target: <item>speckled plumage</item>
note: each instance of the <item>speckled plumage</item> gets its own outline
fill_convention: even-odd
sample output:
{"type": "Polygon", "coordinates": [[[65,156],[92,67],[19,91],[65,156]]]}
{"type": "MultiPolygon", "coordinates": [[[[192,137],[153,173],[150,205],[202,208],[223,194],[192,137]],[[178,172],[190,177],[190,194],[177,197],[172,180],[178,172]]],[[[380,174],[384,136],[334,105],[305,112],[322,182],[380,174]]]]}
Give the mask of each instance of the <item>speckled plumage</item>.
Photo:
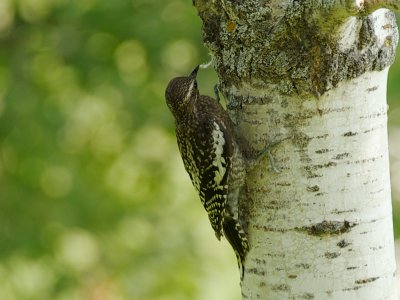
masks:
{"type": "Polygon", "coordinates": [[[244,160],[235,136],[232,122],[228,114],[223,108],[218,101],[208,96],[200,95],[197,86],[196,78],[198,66],[188,77],[178,77],[171,80],[166,90],[166,102],[175,119],[177,142],[186,169],[208,215],[212,227],[218,240],[223,234],[232,246],[238,258],[240,269],[248,249],[248,242],[239,220],[238,211],[239,197],[244,184],[245,175],[244,160]]]}

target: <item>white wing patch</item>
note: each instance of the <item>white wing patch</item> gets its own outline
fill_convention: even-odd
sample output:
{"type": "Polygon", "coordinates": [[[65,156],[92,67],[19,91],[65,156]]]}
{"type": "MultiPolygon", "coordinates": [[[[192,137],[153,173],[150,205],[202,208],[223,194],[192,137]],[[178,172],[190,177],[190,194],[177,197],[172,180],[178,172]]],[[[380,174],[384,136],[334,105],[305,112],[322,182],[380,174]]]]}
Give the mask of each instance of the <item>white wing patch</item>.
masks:
{"type": "Polygon", "coordinates": [[[226,172],[226,162],[224,157],[223,156],[224,146],[226,142],[224,136],[224,135],[219,126],[215,121],[214,123],[214,128],[212,132],[213,142],[213,147],[215,155],[215,157],[212,164],[218,168],[219,169],[215,171],[214,179],[215,183],[219,184],[222,180],[226,172]]]}

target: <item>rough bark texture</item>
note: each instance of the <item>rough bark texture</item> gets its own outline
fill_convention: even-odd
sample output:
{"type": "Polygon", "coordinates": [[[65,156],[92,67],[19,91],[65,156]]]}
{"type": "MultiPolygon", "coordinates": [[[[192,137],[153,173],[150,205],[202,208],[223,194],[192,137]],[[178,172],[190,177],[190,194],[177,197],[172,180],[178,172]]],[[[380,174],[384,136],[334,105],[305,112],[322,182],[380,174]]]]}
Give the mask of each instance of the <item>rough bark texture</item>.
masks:
{"type": "Polygon", "coordinates": [[[341,81],[357,77],[367,71],[382,70],[393,62],[397,43],[397,30],[394,13],[388,10],[377,20],[376,15],[358,16],[350,16],[356,12],[344,6],[336,5],[335,1],[316,1],[312,4],[306,1],[295,1],[291,2],[250,0],[246,1],[199,1],[195,2],[203,23],[204,41],[213,56],[215,66],[227,96],[231,86],[241,86],[245,83],[258,88],[264,88],[272,85],[279,93],[288,95],[310,93],[318,96],[335,87],[341,81]],[[386,31],[384,40],[379,40],[376,32],[379,22],[385,27],[378,29],[386,31]]]}
{"type": "Polygon", "coordinates": [[[280,173],[273,173],[266,158],[247,178],[247,197],[241,201],[241,217],[249,237],[251,249],[246,260],[246,272],[242,284],[243,299],[396,299],[394,276],[395,271],[387,141],[386,112],[386,81],[388,68],[394,59],[398,36],[394,14],[387,9],[373,10],[380,7],[396,8],[398,1],[282,1],[252,0],[242,1],[226,0],[214,1],[198,0],[194,3],[203,22],[204,42],[210,50],[231,117],[235,123],[238,133],[249,141],[253,151],[258,152],[268,144],[277,143],[271,151],[280,173]]]}

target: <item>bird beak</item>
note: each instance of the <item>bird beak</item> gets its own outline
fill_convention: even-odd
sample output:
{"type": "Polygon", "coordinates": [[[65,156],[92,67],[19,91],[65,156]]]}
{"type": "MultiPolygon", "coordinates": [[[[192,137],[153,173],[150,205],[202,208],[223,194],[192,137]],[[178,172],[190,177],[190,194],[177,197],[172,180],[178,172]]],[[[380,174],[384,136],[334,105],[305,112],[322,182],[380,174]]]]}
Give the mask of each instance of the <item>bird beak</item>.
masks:
{"type": "Polygon", "coordinates": [[[192,77],[196,78],[198,70],[199,70],[199,65],[197,65],[197,67],[191,72],[190,77],[192,77]]]}

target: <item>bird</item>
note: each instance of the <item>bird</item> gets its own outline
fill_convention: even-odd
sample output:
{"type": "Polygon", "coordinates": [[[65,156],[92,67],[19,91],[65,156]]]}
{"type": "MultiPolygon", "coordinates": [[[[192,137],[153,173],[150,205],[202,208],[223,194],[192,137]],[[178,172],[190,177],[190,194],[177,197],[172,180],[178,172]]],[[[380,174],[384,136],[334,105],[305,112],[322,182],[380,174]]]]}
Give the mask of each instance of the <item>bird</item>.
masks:
{"type": "Polygon", "coordinates": [[[168,83],[165,93],[166,103],[175,120],[177,144],[186,170],[193,184],[208,215],[209,220],[218,240],[224,236],[231,245],[237,258],[242,279],[244,275],[244,263],[246,255],[249,250],[249,244],[247,235],[239,218],[239,202],[243,195],[246,171],[246,164],[240,141],[235,132],[233,123],[228,113],[217,100],[209,96],[200,94],[196,80],[199,67],[198,65],[189,75],[174,78],[168,83]]]}

